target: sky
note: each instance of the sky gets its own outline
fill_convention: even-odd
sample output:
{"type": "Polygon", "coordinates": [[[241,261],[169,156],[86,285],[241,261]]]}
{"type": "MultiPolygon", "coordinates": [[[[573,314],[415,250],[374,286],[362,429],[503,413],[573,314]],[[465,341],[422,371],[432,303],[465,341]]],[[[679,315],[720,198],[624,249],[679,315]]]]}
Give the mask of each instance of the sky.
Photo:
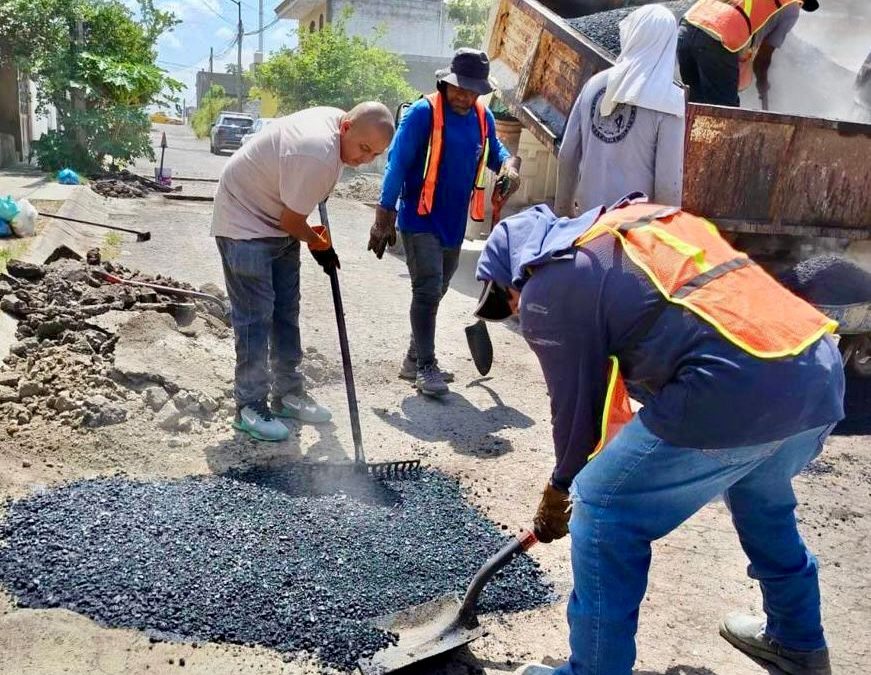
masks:
{"type": "MultiPolygon", "coordinates": [[[[180,98],[185,98],[188,106],[195,105],[195,80],[197,71],[208,68],[210,46],[215,50],[214,67],[215,72],[225,72],[225,64],[236,64],[237,50],[234,40],[237,28],[237,5],[230,0],[157,0],[154,6],[174,13],[182,21],[172,32],[164,34],[159,40],[157,65],[166,70],[170,76],[184,83],[187,89],[179,94],[180,98]]],[[[264,0],[264,57],[283,46],[295,46],[297,21],[283,20],[274,23],[276,19],[274,9],[281,0],[264,0]]],[[[243,31],[247,33],[258,31],[258,0],[241,0],[243,31]]],[[[258,35],[252,34],[243,36],[242,62],[244,70],[248,70],[258,43],[258,35]]],[[[137,14],[138,6],[137,0],[123,0],[137,14]]]]}

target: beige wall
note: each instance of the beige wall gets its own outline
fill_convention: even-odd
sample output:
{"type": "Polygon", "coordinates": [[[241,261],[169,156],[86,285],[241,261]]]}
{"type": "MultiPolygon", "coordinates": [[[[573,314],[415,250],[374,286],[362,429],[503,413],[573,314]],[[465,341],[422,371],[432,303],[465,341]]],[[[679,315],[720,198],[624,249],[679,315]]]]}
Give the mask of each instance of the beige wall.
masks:
{"type": "Polygon", "coordinates": [[[323,2],[318,6],[299,20],[299,31],[308,31],[313,21],[316,31],[320,26],[320,17],[323,16],[323,23],[326,24],[327,20],[327,3],[323,2]]]}

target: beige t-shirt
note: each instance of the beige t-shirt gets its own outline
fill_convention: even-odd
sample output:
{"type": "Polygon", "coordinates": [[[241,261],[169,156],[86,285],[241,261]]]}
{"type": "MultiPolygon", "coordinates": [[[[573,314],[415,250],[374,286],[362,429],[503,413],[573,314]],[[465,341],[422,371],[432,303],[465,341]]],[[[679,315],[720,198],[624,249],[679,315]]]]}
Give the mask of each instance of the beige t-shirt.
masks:
{"type": "Polygon", "coordinates": [[[281,214],[285,207],[299,214],[310,214],[319,202],[327,198],[338,180],[343,167],[340,152],[340,124],[345,111],[329,107],[315,107],[279,119],[260,132],[234,154],[223,169],[215,196],[211,235],[239,239],[289,236],[279,226],[281,214]]]}

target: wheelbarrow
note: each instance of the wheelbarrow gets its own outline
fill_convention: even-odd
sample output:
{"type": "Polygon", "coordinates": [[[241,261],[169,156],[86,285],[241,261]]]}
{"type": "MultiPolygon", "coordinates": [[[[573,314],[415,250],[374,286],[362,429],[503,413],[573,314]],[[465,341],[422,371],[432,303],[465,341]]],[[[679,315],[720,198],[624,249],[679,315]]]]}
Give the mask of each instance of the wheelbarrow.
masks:
{"type": "Polygon", "coordinates": [[[396,613],[375,619],[373,623],[376,627],[398,635],[397,643],[378,652],[372,656],[358,662],[358,668],[363,675],[386,675],[433,657],[457,649],[484,635],[485,631],[479,624],[477,616],[477,602],[481,592],[490,579],[522,552],[532,547],[538,541],[533,531],[522,530],[517,536],[507,543],[478,570],[462,598],[456,593],[448,594],[425,603],[411,607],[396,613]]]}

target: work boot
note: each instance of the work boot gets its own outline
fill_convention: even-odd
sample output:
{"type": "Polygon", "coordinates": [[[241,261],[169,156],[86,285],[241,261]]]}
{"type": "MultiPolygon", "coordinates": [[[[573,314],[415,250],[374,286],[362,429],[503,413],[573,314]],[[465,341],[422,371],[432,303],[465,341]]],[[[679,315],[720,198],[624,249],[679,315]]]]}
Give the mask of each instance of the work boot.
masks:
{"type": "Polygon", "coordinates": [[[530,663],[522,666],[514,671],[514,675],[550,675],[555,672],[555,668],[550,667],[542,664],[534,663],[530,663]]]}
{"type": "Polygon", "coordinates": [[[446,395],[450,390],[444,380],[442,373],[435,365],[430,364],[424,366],[417,371],[415,383],[416,388],[423,394],[428,396],[439,397],[446,395]]]}
{"type": "Polygon", "coordinates": [[[255,439],[263,441],[282,441],[288,439],[289,431],[285,425],[275,418],[269,410],[265,401],[244,405],[237,413],[233,425],[236,429],[247,433],[255,439]]]}
{"type": "Polygon", "coordinates": [[[280,403],[273,402],[273,412],[280,417],[292,418],[305,423],[324,423],[329,421],[332,416],[330,411],[325,407],[320,405],[307,394],[288,393],[281,397],[280,403]]]}
{"type": "MultiPolygon", "coordinates": [[[[411,381],[417,380],[417,361],[406,356],[403,361],[399,374],[399,378],[411,381]]],[[[445,383],[454,383],[455,377],[452,372],[440,369],[437,359],[434,362],[433,367],[440,372],[445,383]]]]}
{"type": "Polygon", "coordinates": [[[831,675],[832,671],[827,647],[809,651],[802,651],[789,649],[780,645],[765,634],[766,625],[765,620],[742,614],[734,613],[726,617],[721,624],[719,630],[720,635],[739,650],[753,657],[774,664],[789,675],[831,675]]]}

